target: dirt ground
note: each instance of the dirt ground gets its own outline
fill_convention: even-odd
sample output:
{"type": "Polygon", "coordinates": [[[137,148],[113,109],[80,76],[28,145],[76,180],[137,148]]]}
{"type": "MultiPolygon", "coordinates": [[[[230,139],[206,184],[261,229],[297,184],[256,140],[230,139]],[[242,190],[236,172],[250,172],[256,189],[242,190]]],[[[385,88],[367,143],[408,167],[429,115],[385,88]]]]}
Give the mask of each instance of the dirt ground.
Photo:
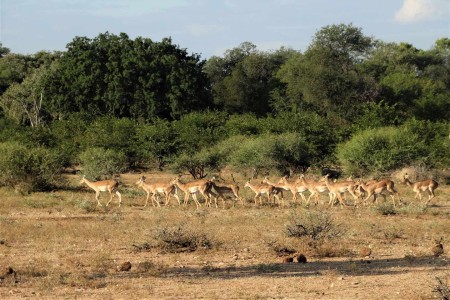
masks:
{"type": "MultiPolygon", "coordinates": [[[[448,254],[450,235],[450,186],[441,185],[436,191],[437,196],[427,208],[420,204],[408,187],[397,184],[403,204],[395,209],[383,205],[355,208],[347,196],[349,205],[343,209],[337,206],[329,207],[323,195],[318,206],[306,207],[301,201],[293,202],[287,193],[288,205],[284,209],[269,203],[255,207],[252,193],[239,182],[241,193],[247,200],[244,207],[238,203],[233,207],[231,199],[226,204],[226,209],[202,207],[198,210],[192,202],[186,207],[180,207],[173,201],[169,207],[143,207],[145,195],[132,185],[140,175],[130,174],[122,177],[122,207],[114,200],[109,207],[96,207],[93,191],[78,186],[78,176],[70,176],[68,188],[52,192],[22,195],[11,189],[0,188],[0,299],[306,299],[439,299],[439,293],[432,291],[439,286],[438,277],[448,286],[450,277],[450,262],[448,254]],[[323,240],[320,246],[312,246],[311,239],[290,237],[285,233],[293,219],[321,213],[331,217],[340,234],[323,240]],[[180,228],[201,237],[203,242],[195,249],[170,249],[163,246],[161,233],[180,228]],[[307,263],[283,263],[286,257],[295,257],[302,253],[307,259],[307,263]],[[434,257],[432,248],[440,238],[445,249],[442,255],[434,257]],[[125,262],[131,262],[131,270],[121,270],[125,262]],[[361,253],[370,249],[371,254],[361,253]]],[[[108,196],[102,193],[101,202],[106,203],[108,196]]]]}

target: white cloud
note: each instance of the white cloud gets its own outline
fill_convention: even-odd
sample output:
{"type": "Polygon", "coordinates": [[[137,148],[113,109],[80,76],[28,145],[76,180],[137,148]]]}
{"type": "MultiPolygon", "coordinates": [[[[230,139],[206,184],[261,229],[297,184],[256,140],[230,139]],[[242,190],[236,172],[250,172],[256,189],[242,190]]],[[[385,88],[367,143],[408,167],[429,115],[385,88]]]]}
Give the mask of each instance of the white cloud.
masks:
{"type": "Polygon", "coordinates": [[[431,19],[447,15],[449,14],[450,7],[450,3],[446,0],[404,0],[403,5],[400,10],[396,12],[395,17],[395,21],[402,23],[414,22],[431,19]]]}

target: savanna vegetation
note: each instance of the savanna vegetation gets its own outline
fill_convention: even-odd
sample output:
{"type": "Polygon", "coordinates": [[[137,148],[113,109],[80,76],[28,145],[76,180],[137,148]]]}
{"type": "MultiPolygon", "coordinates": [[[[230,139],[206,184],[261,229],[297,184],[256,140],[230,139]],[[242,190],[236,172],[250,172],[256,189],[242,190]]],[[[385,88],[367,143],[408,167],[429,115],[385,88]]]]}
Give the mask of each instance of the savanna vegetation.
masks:
{"type": "MultiPolygon", "coordinates": [[[[422,50],[406,43],[387,43],[368,36],[352,24],[338,24],[320,28],[305,51],[283,48],[269,52],[260,51],[248,41],[220,55],[204,59],[167,39],[158,42],[142,37],[131,39],[124,33],[116,35],[105,32],[93,38],[75,37],[63,52],[39,52],[31,55],[13,54],[0,43],[0,299],[34,298],[221,299],[265,299],[269,298],[304,299],[448,299],[450,282],[447,251],[450,189],[447,185],[450,162],[450,38],[439,38],[431,49],[422,50]],[[334,177],[344,176],[393,178],[400,198],[396,207],[388,200],[375,205],[348,205],[344,210],[328,205],[328,195],[318,195],[319,205],[304,205],[299,195],[295,201],[285,190],[285,206],[266,201],[253,205],[254,192],[243,186],[249,177],[277,179],[282,175],[306,174],[309,183],[322,170],[334,177]],[[178,173],[194,179],[231,176],[240,187],[240,201],[224,201],[224,209],[208,209],[201,198],[202,207],[179,206],[175,199],[159,207],[144,204],[147,196],[136,184],[144,172],[150,182],[172,182],[178,173]],[[81,174],[92,180],[108,179],[122,173],[119,189],[123,199],[120,208],[115,197],[111,205],[98,207],[92,190],[80,187],[81,174]],[[414,199],[416,192],[409,186],[398,184],[407,169],[413,182],[426,175],[440,182],[435,197],[428,206],[414,199]],[[298,263],[287,263],[295,257],[298,263]]],[[[335,195],[343,204],[354,200],[336,191],[335,195]]],[[[107,203],[104,192],[99,202],[107,203]]]]}
{"type": "Polygon", "coordinates": [[[66,167],[81,166],[93,180],[138,168],[190,172],[195,179],[228,166],[237,172],[274,172],[288,174],[329,166],[342,169],[345,173],[362,175],[383,173],[407,166],[423,166],[426,170],[450,166],[449,114],[450,110],[450,39],[440,38],[430,50],[420,50],[407,43],[387,43],[365,35],[361,29],[349,24],[325,26],[317,31],[308,48],[303,52],[287,48],[269,52],[260,51],[251,42],[245,42],[219,56],[204,59],[173,43],[169,38],[156,42],[142,36],[132,40],[124,33],[118,35],[103,33],[93,38],[75,37],[63,52],[40,52],[30,55],[14,54],[2,45],[0,57],[0,147],[6,155],[0,162],[0,183],[11,186],[26,179],[33,190],[46,189],[55,183],[55,177],[66,167]]]}

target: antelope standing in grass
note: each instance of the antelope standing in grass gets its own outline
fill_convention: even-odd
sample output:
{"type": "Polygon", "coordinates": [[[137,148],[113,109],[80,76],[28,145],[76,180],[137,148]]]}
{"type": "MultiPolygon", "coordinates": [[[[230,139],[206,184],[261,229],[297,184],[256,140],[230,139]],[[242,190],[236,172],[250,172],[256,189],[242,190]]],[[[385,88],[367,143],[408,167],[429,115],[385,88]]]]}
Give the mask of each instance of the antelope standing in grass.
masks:
{"type": "Polygon", "coordinates": [[[147,206],[150,195],[152,199],[152,205],[155,206],[155,202],[160,208],[160,204],[156,197],[158,193],[164,195],[165,203],[166,207],[168,205],[170,200],[170,196],[174,196],[177,200],[179,205],[181,205],[180,199],[177,194],[177,188],[173,179],[169,182],[160,182],[146,183],[146,177],[142,175],[135,184],[139,187],[143,189],[147,194],[146,201],[144,207],[147,206]]]}
{"type": "Polygon", "coordinates": [[[428,179],[423,181],[416,182],[414,183],[409,180],[409,176],[406,172],[403,179],[403,182],[412,188],[415,193],[416,193],[415,198],[419,198],[420,201],[422,201],[422,197],[421,193],[427,191],[428,193],[428,201],[425,203],[427,204],[435,197],[434,190],[438,188],[439,185],[438,182],[432,179],[428,179]]]}
{"type": "MultiPolygon", "coordinates": [[[[227,194],[232,194],[235,198],[233,201],[233,207],[236,199],[240,201],[243,206],[245,204],[239,194],[239,187],[237,184],[233,183],[229,184],[221,183],[216,183],[215,177],[214,177],[210,180],[211,184],[211,188],[213,188],[216,192],[218,196],[215,197],[215,205],[217,209],[217,199],[220,198],[222,199],[223,208],[225,208],[225,199],[224,195],[227,194]]],[[[210,200],[211,202],[211,197],[210,200]]]]}
{"type": "Polygon", "coordinates": [[[356,185],[354,181],[332,182],[329,181],[329,174],[328,174],[324,176],[323,176],[321,180],[325,181],[325,183],[331,195],[329,204],[332,205],[334,204],[334,200],[337,198],[342,208],[346,205],[344,199],[343,201],[342,194],[344,194],[347,190],[353,197],[355,202],[355,206],[359,205],[358,204],[357,200],[358,198],[355,194],[354,192],[356,188],[356,185]]]}
{"type": "Polygon", "coordinates": [[[262,183],[266,184],[271,185],[274,187],[274,195],[278,201],[279,205],[280,204],[280,200],[279,195],[281,195],[281,206],[283,207],[285,206],[284,199],[283,191],[290,191],[290,187],[283,183],[279,184],[277,183],[271,182],[267,175],[265,176],[262,182],[262,183]]]}
{"type": "MultiPolygon", "coordinates": [[[[399,199],[399,193],[395,190],[393,181],[388,179],[381,179],[383,180],[369,181],[365,183],[361,181],[359,182],[358,183],[359,187],[363,189],[367,194],[366,198],[363,201],[364,205],[368,199],[373,196],[374,196],[374,200],[372,201],[378,204],[377,195],[380,194],[386,199],[385,195],[382,193],[385,191],[389,192],[393,202],[394,208],[396,204],[395,201],[395,196],[396,194],[399,199]]],[[[400,203],[400,198],[399,201],[400,203]]]]}
{"type": "Polygon", "coordinates": [[[211,191],[211,181],[207,179],[201,179],[193,181],[186,183],[182,183],[180,180],[181,174],[174,179],[174,183],[184,192],[184,206],[187,206],[188,200],[191,195],[198,209],[201,205],[197,199],[196,194],[201,193],[206,200],[205,204],[208,204],[212,193],[211,191]]]}
{"type": "Polygon", "coordinates": [[[118,206],[120,207],[121,205],[121,195],[118,190],[118,186],[119,184],[117,180],[112,180],[94,181],[90,181],[84,177],[86,176],[84,174],[79,184],[85,184],[89,187],[94,190],[96,194],[95,198],[98,202],[98,206],[102,206],[101,205],[99,198],[101,192],[109,192],[110,196],[110,200],[107,202],[106,206],[108,206],[112,200],[115,194],[118,196],[119,200],[118,206]]]}
{"type": "Polygon", "coordinates": [[[332,198],[332,195],[328,189],[326,183],[322,182],[318,182],[311,180],[305,180],[304,175],[305,174],[301,174],[299,178],[296,182],[297,183],[301,183],[307,188],[310,193],[310,194],[306,202],[306,205],[308,205],[311,197],[314,196],[315,198],[315,205],[317,205],[319,201],[319,194],[322,193],[329,192],[330,202],[332,198]]]}
{"type": "Polygon", "coordinates": [[[257,204],[257,200],[258,196],[260,200],[260,205],[262,205],[262,196],[263,194],[267,194],[268,200],[269,203],[270,201],[270,196],[274,194],[274,190],[275,188],[271,185],[262,183],[260,184],[251,184],[249,179],[249,181],[247,181],[244,187],[247,187],[251,189],[255,194],[254,200],[255,202],[255,207],[257,204]]]}
{"type": "Polygon", "coordinates": [[[281,183],[290,188],[291,191],[293,195],[293,200],[296,201],[297,199],[297,194],[301,194],[300,195],[305,203],[306,203],[306,199],[303,193],[308,190],[308,189],[304,183],[298,181],[292,182],[288,181],[287,176],[283,176],[278,183],[280,184],[281,183]]]}

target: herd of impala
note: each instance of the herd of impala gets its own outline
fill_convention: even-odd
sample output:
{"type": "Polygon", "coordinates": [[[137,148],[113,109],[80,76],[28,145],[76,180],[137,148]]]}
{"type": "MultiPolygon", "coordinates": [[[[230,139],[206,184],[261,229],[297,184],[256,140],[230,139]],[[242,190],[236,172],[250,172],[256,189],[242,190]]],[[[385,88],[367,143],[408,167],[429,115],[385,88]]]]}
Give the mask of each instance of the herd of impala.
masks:
{"type": "MultiPolygon", "coordinates": [[[[395,208],[396,202],[400,202],[399,193],[395,190],[393,181],[389,179],[363,181],[361,180],[355,181],[351,177],[343,181],[331,181],[328,175],[324,176],[318,181],[305,179],[302,174],[297,180],[291,180],[286,175],[277,182],[273,182],[266,176],[260,183],[251,183],[249,179],[243,187],[249,188],[255,193],[254,200],[256,207],[258,198],[261,206],[264,194],[268,201],[277,201],[280,206],[284,206],[284,192],[291,192],[293,201],[297,199],[298,193],[307,206],[312,196],[317,206],[320,194],[328,193],[329,205],[333,206],[337,200],[342,209],[346,204],[345,193],[349,193],[353,198],[355,207],[359,206],[361,198],[363,205],[366,205],[368,200],[373,196],[373,202],[378,203],[378,196],[382,195],[385,201],[388,192],[395,208]],[[304,194],[307,190],[309,194],[307,200],[304,194]]],[[[218,207],[217,200],[222,198],[222,204],[225,208],[225,195],[229,194],[234,197],[233,206],[235,200],[239,200],[243,206],[244,202],[239,193],[239,187],[233,178],[234,183],[226,184],[217,182],[215,177],[208,179],[200,179],[184,183],[180,180],[181,174],[169,181],[146,183],[146,176],[141,176],[135,184],[147,193],[145,207],[150,197],[154,206],[161,206],[158,196],[163,196],[165,205],[169,204],[171,196],[177,200],[178,206],[182,204],[177,192],[179,188],[184,194],[184,201],[182,205],[186,206],[191,196],[198,209],[202,205],[197,198],[198,193],[204,197],[206,206],[211,206],[213,197],[215,206],[218,207]]],[[[110,203],[116,194],[119,199],[119,207],[121,203],[121,195],[118,190],[119,184],[117,180],[90,181],[83,176],[80,183],[85,184],[95,191],[97,203],[101,206],[99,199],[100,192],[109,192],[111,198],[106,205],[110,203]]],[[[428,192],[427,205],[435,196],[434,192],[439,183],[432,179],[415,182],[410,181],[408,174],[405,174],[401,183],[408,184],[416,194],[414,198],[422,200],[422,192],[428,192]]]]}

